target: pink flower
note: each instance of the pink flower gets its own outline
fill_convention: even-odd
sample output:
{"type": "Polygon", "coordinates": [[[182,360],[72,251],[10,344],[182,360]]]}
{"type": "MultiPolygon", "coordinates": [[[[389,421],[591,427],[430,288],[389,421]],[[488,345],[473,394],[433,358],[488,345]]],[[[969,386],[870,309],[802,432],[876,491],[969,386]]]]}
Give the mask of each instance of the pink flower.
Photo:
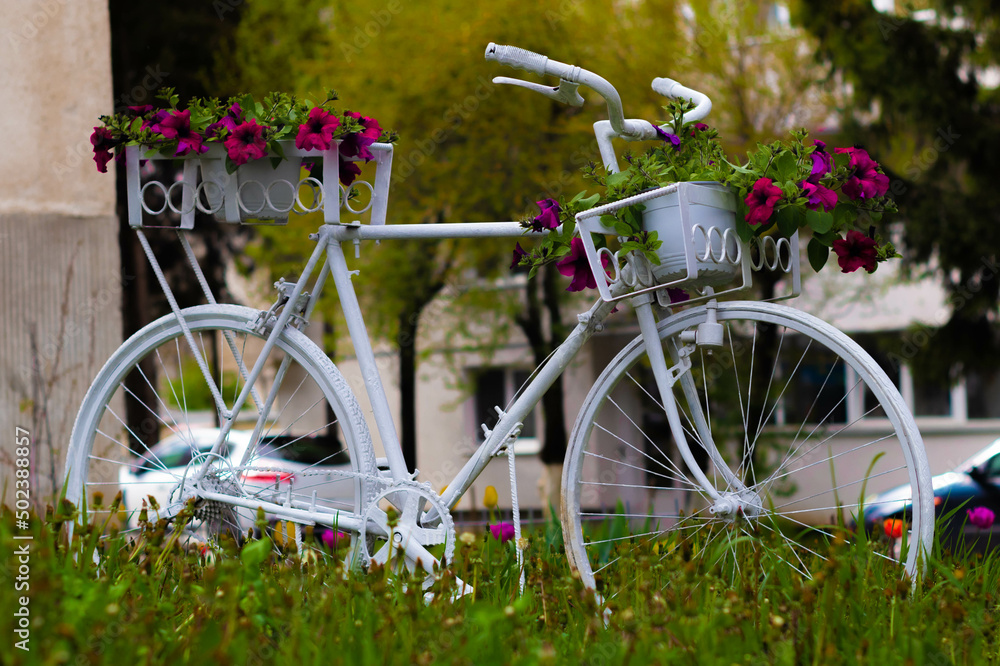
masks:
{"type": "Polygon", "coordinates": [[[334,132],[341,122],[333,114],[326,111],[321,107],[315,107],[310,110],[308,120],[299,126],[299,130],[295,143],[296,147],[305,150],[327,150],[333,141],[334,132]]]}
{"type": "Polygon", "coordinates": [[[152,114],[151,118],[144,119],[140,129],[150,129],[156,133],[161,133],[161,123],[170,116],[170,111],[165,109],[161,109],[152,114]]]}
{"type": "Polygon", "coordinates": [[[203,145],[203,139],[199,134],[191,130],[190,121],[190,110],[170,112],[168,116],[159,123],[159,131],[165,139],[177,139],[178,145],[174,156],[184,156],[191,152],[202,153],[207,151],[208,147],[203,145]]]}
{"type": "Polygon", "coordinates": [[[988,529],[994,524],[995,518],[994,512],[988,508],[980,506],[967,510],[968,519],[970,523],[981,529],[988,529]]]}
{"type": "Polygon", "coordinates": [[[811,174],[806,180],[811,183],[818,184],[821,178],[831,172],[834,166],[833,157],[826,150],[826,143],[817,139],[814,143],[814,149],[811,155],[813,164],[811,174]]]}
{"type": "Polygon", "coordinates": [[[320,537],[327,548],[332,550],[336,548],[339,544],[343,544],[348,542],[350,538],[348,534],[339,531],[325,530],[320,537]]]}
{"type": "Polygon", "coordinates": [[[264,128],[258,125],[255,120],[251,120],[235,127],[224,145],[228,155],[236,165],[244,165],[247,161],[261,159],[267,155],[267,148],[263,133],[264,128]]]}
{"type": "Polygon", "coordinates": [[[704,123],[699,122],[694,125],[692,130],[690,133],[691,136],[696,136],[696,132],[703,131],[709,129],[708,125],[704,123]]]}
{"type": "Polygon", "coordinates": [[[843,184],[842,191],[853,200],[871,198],[877,196],[884,196],[888,190],[889,184],[889,178],[878,171],[878,164],[872,160],[866,150],[859,148],[837,148],[836,152],[850,154],[849,166],[853,171],[853,175],[843,184]]]}
{"type": "Polygon", "coordinates": [[[773,213],[774,207],[784,194],[780,188],[772,184],[772,180],[768,178],[759,178],[750,192],[744,200],[749,209],[746,219],[749,225],[754,226],[765,223],[769,220],[773,213]]]}
{"type": "Polygon", "coordinates": [[[381,134],[381,129],[376,119],[364,117],[359,113],[346,111],[345,115],[359,121],[364,128],[361,132],[353,133],[344,137],[340,145],[340,152],[347,157],[360,157],[369,161],[375,157],[368,148],[377,141],[381,134]]]}
{"type": "MultiPolygon", "coordinates": [[[[593,289],[597,287],[596,280],[591,270],[586,255],[582,239],[574,237],[570,244],[571,252],[555,264],[561,275],[573,277],[567,291],[581,291],[587,288],[593,289]]],[[[602,264],[606,270],[608,267],[608,257],[602,253],[602,264]]]]}
{"type": "Polygon", "coordinates": [[[875,272],[877,265],[876,241],[855,230],[849,230],[846,239],[833,240],[833,249],[838,256],[838,262],[843,273],[851,273],[862,267],[869,273],[875,272]]]}
{"type": "Polygon", "coordinates": [[[837,206],[837,196],[836,192],[817,183],[806,181],[802,183],[803,195],[808,198],[807,208],[814,210],[818,210],[822,205],[823,211],[830,212],[837,206]]]}
{"type": "Polygon", "coordinates": [[[513,259],[510,268],[514,269],[518,267],[523,257],[528,256],[528,253],[522,248],[518,242],[515,247],[513,253],[513,259]]]}
{"type": "Polygon", "coordinates": [[[556,229],[560,223],[559,219],[560,205],[555,199],[548,198],[535,203],[541,208],[541,213],[533,219],[534,223],[531,228],[536,231],[543,229],[556,229]]]}
{"type": "Polygon", "coordinates": [[[503,522],[493,525],[488,525],[493,537],[503,543],[505,543],[513,538],[515,533],[515,528],[512,523],[503,522]]]}
{"type": "Polygon", "coordinates": [[[107,129],[103,127],[95,127],[90,139],[93,146],[94,160],[97,165],[98,170],[102,173],[107,173],[107,164],[113,158],[111,150],[119,143],[114,140],[111,132],[107,129]]]}

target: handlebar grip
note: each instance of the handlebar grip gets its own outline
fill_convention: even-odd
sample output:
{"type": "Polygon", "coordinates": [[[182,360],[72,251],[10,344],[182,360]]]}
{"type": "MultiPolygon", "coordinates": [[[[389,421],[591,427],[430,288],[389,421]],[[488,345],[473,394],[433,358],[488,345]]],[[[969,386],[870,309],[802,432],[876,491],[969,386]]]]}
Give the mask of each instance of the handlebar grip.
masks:
{"type": "Polygon", "coordinates": [[[549,59],[546,56],[517,47],[497,44],[490,42],[486,49],[485,56],[486,60],[493,60],[506,65],[544,76],[546,72],[546,66],[549,59]]]}

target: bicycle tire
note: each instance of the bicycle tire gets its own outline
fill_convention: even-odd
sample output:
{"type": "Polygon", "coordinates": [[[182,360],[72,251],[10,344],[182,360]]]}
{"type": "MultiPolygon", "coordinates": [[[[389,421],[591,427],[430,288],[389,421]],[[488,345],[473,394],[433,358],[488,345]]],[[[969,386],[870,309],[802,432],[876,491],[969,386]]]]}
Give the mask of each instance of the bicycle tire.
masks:
{"type": "MultiPolygon", "coordinates": [[[[903,572],[915,576],[923,555],[930,552],[933,534],[933,494],[926,457],[916,424],[894,385],[865,351],[839,330],[806,313],[774,303],[735,302],[718,304],[718,319],[725,331],[723,348],[715,348],[714,360],[706,367],[704,349],[698,350],[687,380],[696,385],[699,404],[722,460],[707,473],[718,491],[724,487],[723,463],[759,500],[725,516],[709,511],[719,505],[691,480],[680,456],[668,448],[672,435],[657,427],[655,415],[663,411],[655,384],[642,381],[646,353],[641,336],[630,342],[603,371],[586,398],[571,434],[563,472],[562,517],[567,556],[585,584],[607,599],[628,583],[629,571],[616,571],[615,561],[629,548],[647,548],[662,560],[673,552],[711,567],[722,564],[732,573],[739,567],[738,550],[777,541],[776,555],[803,576],[811,577],[810,567],[822,557],[801,541],[834,537],[834,528],[814,527],[815,519],[843,526],[861,513],[865,495],[892,482],[909,482],[914,493],[903,572]],[[765,348],[757,344],[770,326],[778,343],[766,388],[758,381],[758,405],[751,405],[751,378],[762,378],[753,365],[765,348]],[[776,482],[784,479],[812,484],[804,499],[781,499],[776,482]],[[884,418],[836,423],[850,400],[860,400],[867,418],[884,413],[884,418]],[[730,367],[740,407],[737,411],[726,383],[715,370],[730,367]],[[791,428],[772,425],[790,415],[805,415],[788,445],[791,428]],[[802,529],[799,542],[771,533],[784,525],[802,529]],[[832,470],[827,489],[820,486],[823,465],[832,470]],[[807,411],[804,389],[819,385],[807,411]],[[758,454],[765,458],[760,479],[755,470],[758,454]],[[773,439],[768,450],[758,434],[773,439]],[[645,408],[649,416],[645,424],[639,415],[645,408]],[[782,360],[782,345],[789,354],[782,360]]],[[[680,334],[707,320],[706,306],[680,312],[658,324],[665,347],[680,343],[680,334]]],[[[702,446],[687,398],[678,381],[673,389],[691,450],[712,459],[702,446]]]]}
{"type": "MultiPolygon", "coordinates": [[[[177,467],[168,466],[129,424],[136,421],[125,418],[122,401],[136,393],[127,386],[126,377],[141,378],[157,394],[155,403],[137,402],[143,425],[154,422],[191,449],[191,458],[200,462],[197,438],[202,431],[194,423],[204,421],[203,406],[214,416],[218,411],[207,388],[176,317],[170,313],[132,335],[105,364],[85,396],[73,428],[66,463],[66,498],[78,506],[87,501],[88,515],[102,524],[107,515],[108,499],[95,509],[93,493],[99,491],[109,499],[119,488],[125,492],[125,523],[121,529],[135,529],[140,503],[125,483],[160,489],[165,475],[178,480],[177,467]],[[157,370],[156,379],[150,380],[140,363],[148,358],[157,370]],[[159,480],[141,481],[139,474],[151,479],[154,472],[159,480]]],[[[237,470],[239,460],[221,464],[218,484],[242,498],[269,495],[312,502],[322,512],[359,515],[365,497],[376,490],[363,480],[377,474],[375,456],[368,428],[353,392],[336,366],[316,344],[297,329],[288,328],[280,335],[266,367],[271,370],[282,358],[290,359],[284,386],[295,382],[292,395],[279,396],[269,413],[274,419],[270,427],[266,457],[237,470]],[[287,415],[284,411],[303,405],[307,408],[287,415]],[[263,489],[273,478],[274,492],[263,489]],[[330,442],[341,447],[334,453],[330,442]],[[236,476],[240,483],[229,483],[236,476]]],[[[238,353],[248,368],[253,366],[265,336],[252,330],[259,311],[235,305],[205,305],[184,309],[182,314],[206,359],[214,352],[223,379],[235,379],[235,386],[222,392],[229,408],[242,385],[236,359],[238,353]],[[227,343],[221,332],[231,332],[238,349],[227,343]]],[[[211,520],[206,509],[193,532],[214,542],[224,524],[230,532],[244,534],[257,518],[251,509],[217,507],[219,518],[211,520]]],[[[265,371],[256,382],[261,397],[267,396],[265,371]]],[[[276,530],[279,543],[296,532],[292,529],[276,530]]],[[[254,402],[249,398],[241,411],[256,416],[254,402]]],[[[314,533],[317,547],[330,543],[314,533]]]]}

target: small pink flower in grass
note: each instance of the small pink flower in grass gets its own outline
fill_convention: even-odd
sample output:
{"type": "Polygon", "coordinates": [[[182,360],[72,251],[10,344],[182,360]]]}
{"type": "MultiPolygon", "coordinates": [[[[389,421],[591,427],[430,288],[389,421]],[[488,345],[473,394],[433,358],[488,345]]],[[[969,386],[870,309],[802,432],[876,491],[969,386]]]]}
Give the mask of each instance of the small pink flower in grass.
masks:
{"type": "Polygon", "coordinates": [[[339,531],[327,530],[322,533],[321,537],[322,541],[327,548],[332,550],[337,548],[338,544],[345,544],[349,542],[349,535],[339,531]]]}
{"type": "Polygon", "coordinates": [[[261,159],[267,155],[267,148],[263,133],[264,128],[258,125],[255,120],[251,120],[236,127],[224,144],[228,155],[236,165],[242,165],[251,160],[261,159]]]}
{"type": "Polygon", "coordinates": [[[967,510],[968,519],[970,523],[981,529],[988,529],[994,524],[995,518],[994,512],[988,508],[982,506],[967,510]]]}
{"type": "Polygon", "coordinates": [[[299,126],[299,130],[295,142],[296,147],[305,150],[327,150],[333,141],[334,132],[341,122],[333,114],[326,111],[321,107],[315,107],[310,110],[308,120],[299,126]]]}
{"type": "Polygon", "coordinates": [[[514,538],[515,532],[514,524],[507,522],[502,522],[497,524],[488,525],[493,537],[503,543],[509,541],[514,538]]]}

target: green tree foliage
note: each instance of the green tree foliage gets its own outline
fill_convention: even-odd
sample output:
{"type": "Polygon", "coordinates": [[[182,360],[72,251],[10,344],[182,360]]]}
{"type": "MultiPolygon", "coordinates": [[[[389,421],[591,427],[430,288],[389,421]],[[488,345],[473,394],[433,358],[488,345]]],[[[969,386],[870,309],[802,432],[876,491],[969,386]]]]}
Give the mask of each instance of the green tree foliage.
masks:
{"type": "Polygon", "coordinates": [[[952,364],[961,363],[968,369],[995,369],[1000,359],[995,313],[1000,289],[996,263],[1000,237],[1000,194],[994,180],[1000,165],[1000,96],[995,79],[1000,55],[1000,24],[997,19],[996,3],[983,0],[923,2],[922,9],[883,14],[861,0],[822,1],[804,0],[797,15],[802,24],[819,39],[821,58],[828,64],[832,80],[848,84],[853,92],[845,129],[856,141],[870,145],[880,156],[893,155],[886,162],[892,176],[891,192],[897,200],[903,225],[904,255],[911,264],[926,267],[943,282],[949,293],[950,318],[933,336],[932,344],[908,346],[907,360],[925,377],[948,377],[952,364]]]}

